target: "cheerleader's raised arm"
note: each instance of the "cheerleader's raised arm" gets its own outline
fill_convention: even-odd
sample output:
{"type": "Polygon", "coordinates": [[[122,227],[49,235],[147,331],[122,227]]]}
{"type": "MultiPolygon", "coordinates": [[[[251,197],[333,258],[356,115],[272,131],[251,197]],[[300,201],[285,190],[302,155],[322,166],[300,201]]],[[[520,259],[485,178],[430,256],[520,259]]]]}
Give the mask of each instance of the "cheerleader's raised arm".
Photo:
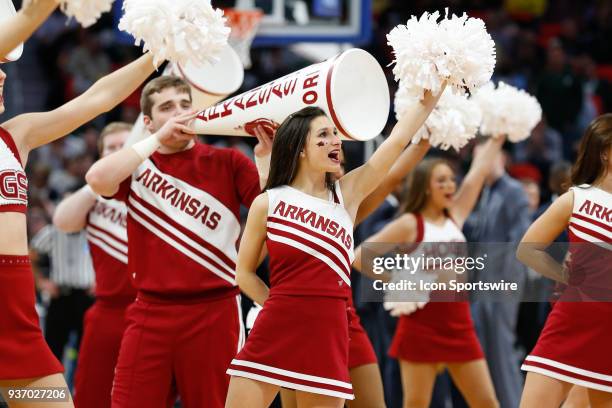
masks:
{"type": "Polygon", "coordinates": [[[0,40],[0,61],[4,60],[7,55],[30,37],[35,30],[42,24],[58,5],[57,0],[39,0],[34,3],[27,4],[15,14],[2,22],[2,36],[0,40]]]}
{"type": "Polygon", "coordinates": [[[340,179],[341,187],[345,197],[345,203],[350,212],[354,214],[365,197],[372,193],[389,172],[392,166],[400,156],[408,143],[421,127],[435,106],[441,94],[434,95],[430,92],[426,92],[422,102],[417,102],[407,109],[394,127],[390,135],[374,153],[365,164],[350,172],[340,179]]]}

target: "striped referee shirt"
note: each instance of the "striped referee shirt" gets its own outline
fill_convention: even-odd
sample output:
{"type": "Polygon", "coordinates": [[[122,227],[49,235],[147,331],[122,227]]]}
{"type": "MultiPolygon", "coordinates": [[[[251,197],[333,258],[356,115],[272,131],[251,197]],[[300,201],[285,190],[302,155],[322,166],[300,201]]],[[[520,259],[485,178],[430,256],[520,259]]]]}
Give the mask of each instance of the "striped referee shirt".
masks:
{"type": "Polygon", "coordinates": [[[78,289],[86,289],[92,287],[94,283],[94,272],[88,244],[85,231],[68,234],[62,232],[52,225],[48,225],[39,231],[34,237],[31,242],[31,247],[38,252],[49,255],[51,264],[50,280],[58,285],[78,289]]]}

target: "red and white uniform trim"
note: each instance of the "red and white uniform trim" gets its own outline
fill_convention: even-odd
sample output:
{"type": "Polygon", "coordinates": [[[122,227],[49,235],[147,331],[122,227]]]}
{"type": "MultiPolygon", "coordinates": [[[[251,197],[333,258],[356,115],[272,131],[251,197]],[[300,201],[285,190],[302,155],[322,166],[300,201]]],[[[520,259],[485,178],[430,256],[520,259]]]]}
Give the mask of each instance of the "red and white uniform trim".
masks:
{"type": "Polygon", "coordinates": [[[248,361],[234,359],[226,373],[230,375],[240,376],[302,391],[323,394],[340,398],[349,399],[353,399],[352,385],[349,383],[328,378],[304,374],[248,361]],[[247,371],[243,371],[246,367],[247,371]]]}
{"type": "Polygon", "coordinates": [[[522,370],[534,372],[584,387],[591,388],[607,392],[612,392],[612,375],[606,375],[561,363],[551,359],[528,355],[522,367],[522,370]]]}
{"type": "Polygon", "coordinates": [[[203,266],[220,278],[226,281],[232,285],[235,285],[235,271],[230,267],[236,263],[223,261],[212,252],[210,247],[205,241],[194,236],[179,226],[169,217],[159,212],[144,199],[139,196],[133,189],[128,200],[129,209],[129,213],[132,218],[172,247],[194,261],[203,266]]]}
{"type": "Polygon", "coordinates": [[[106,254],[127,265],[128,261],[127,255],[128,253],[126,224],[127,222],[127,208],[124,203],[116,200],[99,198],[92,210],[89,214],[86,228],[88,241],[100,248],[106,254]]]}
{"type": "Polygon", "coordinates": [[[571,242],[587,242],[594,243],[605,248],[612,250],[612,246],[610,242],[612,238],[612,207],[605,206],[606,202],[610,206],[610,194],[602,190],[584,185],[579,187],[574,187],[571,189],[574,195],[574,205],[568,228],[571,235],[571,242]]]}
{"type": "MultiPolygon", "coordinates": [[[[437,298],[444,301],[431,301],[422,308],[408,315],[402,315],[399,319],[389,352],[392,357],[402,360],[421,363],[435,363],[464,362],[478,360],[483,358],[483,354],[471,316],[469,301],[449,301],[437,298]]],[[[436,225],[424,219],[422,214],[415,214],[417,222],[417,231],[416,246],[413,250],[415,254],[425,253],[429,256],[461,256],[454,251],[462,250],[460,244],[454,245],[466,241],[465,237],[459,227],[451,218],[447,217],[443,225],[436,225]]],[[[441,292],[434,292],[432,296],[446,296],[441,292]]]]}
{"type": "Polygon", "coordinates": [[[146,160],[138,169],[132,181],[128,202],[129,214],[133,219],[159,238],[175,249],[229,284],[235,287],[235,264],[237,253],[235,244],[240,234],[240,224],[234,213],[219,200],[205,191],[191,185],[180,179],[167,174],[163,175],[164,181],[174,189],[180,190],[184,197],[196,197],[202,202],[208,203],[224,222],[223,228],[206,235],[206,240],[193,232],[202,230],[202,223],[185,211],[177,211],[177,201],[169,200],[160,189],[151,188],[152,182],[146,179],[147,170],[152,174],[159,172],[151,160],[146,160]]]}
{"type": "Polygon", "coordinates": [[[606,392],[612,392],[612,355],[609,350],[609,340],[612,336],[612,327],[609,323],[612,312],[612,302],[589,301],[589,291],[595,288],[600,293],[611,293],[609,260],[612,249],[612,194],[598,188],[587,185],[571,188],[573,195],[573,208],[569,223],[570,258],[569,263],[570,276],[566,291],[555,304],[548,317],[544,328],[533,351],[526,358],[522,366],[522,370],[533,372],[566,382],[606,392]],[[573,276],[580,278],[574,282],[573,276]]]}
{"type": "Polygon", "coordinates": [[[343,205],[340,183],[336,183],[335,192],[330,191],[328,199],[320,199],[288,186],[282,186],[268,190],[267,238],[266,243],[270,258],[270,294],[256,320],[245,346],[232,362],[226,373],[301,391],[348,399],[354,399],[348,370],[349,340],[348,299],[350,295],[350,265],[353,260],[353,221],[343,205]]]}
{"type": "Polygon", "coordinates": [[[127,212],[127,206],[121,201],[99,197],[87,217],[86,231],[96,278],[96,299],[126,306],[134,299],[136,292],[132,281],[132,277],[128,271],[127,212]]]}
{"type": "Polygon", "coordinates": [[[267,226],[267,237],[271,240],[289,245],[317,258],[326,264],[339,275],[346,284],[350,286],[350,267],[348,255],[346,251],[334,242],[318,233],[310,230],[299,224],[274,217],[268,217],[267,226]]]}
{"type": "Polygon", "coordinates": [[[7,131],[0,127],[0,212],[18,212],[25,213],[27,209],[27,193],[28,183],[26,175],[22,167],[18,150],[12,137],[7,131]]]}
{"type": "MultiPolygon", "coordinates": [[[[288,280],[293,282],[292,294],[304,294],[297,287],[301,285],[310,289],[308,294],[314,294],[312,285],[321,284],[319,295],[328,294],[334,296],[341,292],[343,297],[348,297],[351,284],[350,277],[350,267],[354,259],[354,251],[352,234],[353,223],[344,206],[341,194],[337,193],[334,198],[331,191],[328,201],[311,196],[289,186],[284,186],[268,190],[269,204],[267,222],[267,243],[270,254],[277,253],[283,257],[298,256],[303,259],[296,264],[297,268],[288,280]],[[309,275],[308,268],[319,270],[325,276],[309,275]],[[330,279],[329,273],[331,269],[336,275],[335,279],[330,279]],[[329,205],[337,201],[336,205],[329,205]]],[[[291,269],[290,260],[285,260],[281,263],[274,260],[271,265],[273,286],[278,275],[273,271],[291,269]]],[[[277,286],[277,293],[287,293],[282,284],[277,286]]],[[[341,188],[337,183],[336,192],[341,188]]]]}

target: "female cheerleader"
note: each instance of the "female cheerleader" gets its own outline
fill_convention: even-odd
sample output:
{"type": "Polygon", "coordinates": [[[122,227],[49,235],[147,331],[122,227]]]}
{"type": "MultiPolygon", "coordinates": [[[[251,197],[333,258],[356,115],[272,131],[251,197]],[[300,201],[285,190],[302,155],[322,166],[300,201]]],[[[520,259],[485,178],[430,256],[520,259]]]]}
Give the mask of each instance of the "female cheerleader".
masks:
{"type": "Polygon", "coordinates": [[[438,98],[427,93],[424,101],[411,108],[397,124],[391,134],[367,163],[334,182],[331,174],[340,170],[340,140],[332,123],[320,108],[307,107],[288,117],[277,131],[273,144],[270,173],[265,192],[254,201],[250,209],[238,256],[236,279],[242,291],[263,307],[256,321],[245,346],[232,362],[227,372],[232,376],[225,407],[268,407],[281,387],[295,389],[298,407],[341,407],[346,399],[354,398],[348,371],[349,323],[347,313],[347,300],[350,295],[350,266],[353,259],[353,225],[359,205],[376,187],[433,108],[438,98]],[[270,289],[254,274],[264,242],[270,255],[270,289]]]}
{"type": "MultiPolygon", "coordinates": [[[[349,329],[349,347],[348,368],[355,399],[347,402],[348,408],[385,408],[384,389],[380,371],[375,352],[367,334],[360,322],[360,319],[353,304],[351,295],[348,299],[349,329]]],[[[387,196],[401,184],[407,174],[423,159],[430,147],[429,142],[425,138],[417,144],[411,144],[402,154],[377,188],[360,204],[355,223],[355,227],[380,206],[387,196]]],[[[281,389],[282,408],[293,408],[297,407],[295,392],[285,389],[281,389]]],[[[334,180],[339,179],[345,174],[344,153],[342,148],[341,153],[341,169],[334,174],[334,180]]]]}
{"type": "MultiPolygon", "coordinates": [[[[400,317],[390,352],[392,356],[399,359],[404,393],[404,407],[429,407],[435,378],[440,368],[446,365],[451,376],[471,407],[494,407],[498,405],[489,372],[471,320],[468,302],[430,302],[420,310],[400,317]]],[[[457,194],[453,171],[446,161],[439,159],[428,159],[419,164],[411,176],[407,193],[407,198],[403,204],[404,214],[389,224],[377,234],[365,240],[369,243],[394,243],[403,244],[419,242],[466,242],[460,229],[476,203],[487,174],[504,141],[504,137],[490,138],[476,156],[457,194]]],[[[361,271],[361,247],[356,250],[354,268],[361,271]]]]}
{"type": "MultiPolygon", "coordinates": [[[[131,94],[154,70],[152,55],[147,54],[130,64],[99,80],[87,92],[51,112],[23,114],[0,124],[0,226],[0,323],[0,388],[4,391],[11,388],[50,387],[62,387],[67,391],[60,363],[55,359],[44,340],[38,324],[38,316],[35,310],[34,282],[29,260],[26,229],[27,179],[24,170],[29,152],[33,149],[62,137],[101,114],[108,111],[131,94]]],[[[0,115],[4,110],[4,101],[1,95],[6,76],[0,69],[0,115]]],[[[59,407],[71,407],[73,402],[69,401],[53,405],[59,407]]],[[[26,402],[15,406],[23,407],[30,406],[26,402]]],[[[14,403],[3,393],[10,406],[14,403]]],[[[38,406],[35,401],[31,406],[38,406]]]]}
{"type": "Polygon", "coordinates": [[[612,114],[605,114],[592,121],[581,140],[577,159],[572,170],[571,182],[574,187],[557,199],[530,227],[523,238],[516,254],[520,261],[545,276],[567,285],[548,317],[544,328],[534,349],[524,362],[522,369],[528,372],[520,406],[524,408],[535,407],[558,407],[565,398],[573,385],[579,385],[587,388],[591,407],[612,407],[612,354],[610,350],[612,305],[609,301],[612,294],[611,244],[612,238],[612,114]],[[565,228],[568,228],[570,245],[567,268],[559,264],[544,251],[565,228]]]}

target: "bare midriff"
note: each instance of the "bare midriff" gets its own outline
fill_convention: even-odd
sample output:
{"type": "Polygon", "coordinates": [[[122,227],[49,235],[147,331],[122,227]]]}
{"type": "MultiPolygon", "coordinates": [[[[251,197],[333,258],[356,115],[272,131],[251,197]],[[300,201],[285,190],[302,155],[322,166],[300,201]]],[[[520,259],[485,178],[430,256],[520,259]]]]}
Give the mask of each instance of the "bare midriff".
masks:
{"type": "Polygon", "coordinates": [[[26,219],[25,214],[13,212],[0,213],[0,255],[28,255],[26,219]]]}

